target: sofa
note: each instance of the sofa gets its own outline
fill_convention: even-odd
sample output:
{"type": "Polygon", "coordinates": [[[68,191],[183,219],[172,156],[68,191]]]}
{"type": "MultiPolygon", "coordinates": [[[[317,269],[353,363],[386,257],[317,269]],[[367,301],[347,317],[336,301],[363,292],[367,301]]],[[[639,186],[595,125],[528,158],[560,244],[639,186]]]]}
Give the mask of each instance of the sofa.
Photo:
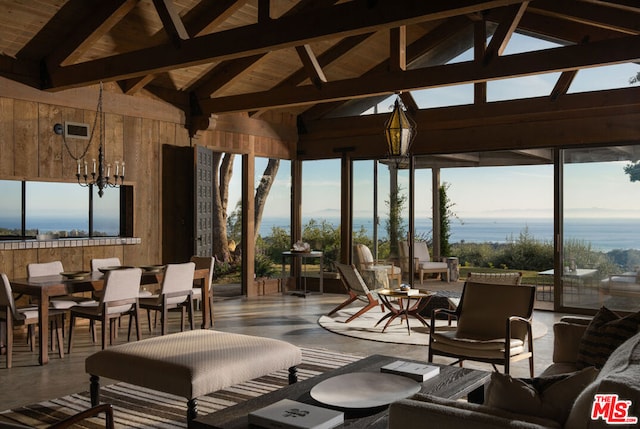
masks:
{"type": "MultiPolygon", "coordinates": [[[[607,413],[606,402],[599,410],[599,418],[592,420],[591,415],[595,394],[617,394],[620,401],[630,401],[621,404],[626,408],[626,418],[640,417],[640,335],[637,322],[639,315],[634,315],[628,321],[626,328],[635,329],[636,333],[614,349],[604,361],[599,370],[594,366],[580,368],[580,359],[584,359],[585,338],[593,331],[594,321],[577,318],[564,318],[554,325],[554,346],[553,363],[536,379],[512,379],[507,375],[492,372],[491,381],[485,390],[485,400],[483,404],[478,404],[439,398],[420,394],[391,404],[389,411],[389,429],[460,428],[488,429],[493,428],[507,428],[540,429],[544,428],[589,429],[610,427],[623,428],[638,428],[640,423],[608,423],[604,417],[607,413]],[[550,386],[539,396],[527,383],[550,386]]],[[[604,341],[595,341],[595,348],[600,346],[604,341]]],[[[617,335],[604,334],[611,339],[617,335]]]]}

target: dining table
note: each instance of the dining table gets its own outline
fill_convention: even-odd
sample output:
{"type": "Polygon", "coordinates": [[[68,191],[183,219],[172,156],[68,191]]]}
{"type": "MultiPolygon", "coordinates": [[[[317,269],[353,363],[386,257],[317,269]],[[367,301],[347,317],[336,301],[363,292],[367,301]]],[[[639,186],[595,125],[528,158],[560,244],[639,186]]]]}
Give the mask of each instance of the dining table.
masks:
{"type": "MultiPolygon", "coordinates": [[[[103,289],[104,275],[101,271],[92,272],[81,278],[68,278],[60,274],[54,275],[11,279],[12,292],[32,297],[37,302],[39,318],[38,324],[39,334],[39,362],[41,366],[48,363],[49,318],[50,298],[74,293],[98,291],[103,289]]],[[[210,324],[209,315],[210,291],[208,286],[209,268],[195,269],[194,276],[194,286],[202,288],[202,329],[207,329],[210,324]]],[[[143,271],[140,285],[161,284],[163,277],[163,271],[143,271]]]]}

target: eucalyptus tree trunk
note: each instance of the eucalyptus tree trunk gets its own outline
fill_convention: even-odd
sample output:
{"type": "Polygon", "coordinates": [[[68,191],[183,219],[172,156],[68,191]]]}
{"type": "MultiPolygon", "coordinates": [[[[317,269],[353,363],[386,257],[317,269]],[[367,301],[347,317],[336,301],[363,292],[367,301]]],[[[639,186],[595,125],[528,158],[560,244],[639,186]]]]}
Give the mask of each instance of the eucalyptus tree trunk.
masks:
{"type": "Polygon", "coordinates": [[[254,199],[255,215],[254,219],[255,229],[254,239],[257,239],[260,228],[263,212],[269,193],[274,181],[279,168],[280,160],[278,159],[269,159],[264,171],[260,182],[256,190],[254,199]]]}
{"type": "Polygon", "coordinates": [[[213,169],[214,173],[213,178],[213,253],[219,261],[227,262],[231,259],[228,245],[227,224],[227,214],[229,185],[233,172],[233,164],[235,154],[214,152],[213,159],[213,169]]]}

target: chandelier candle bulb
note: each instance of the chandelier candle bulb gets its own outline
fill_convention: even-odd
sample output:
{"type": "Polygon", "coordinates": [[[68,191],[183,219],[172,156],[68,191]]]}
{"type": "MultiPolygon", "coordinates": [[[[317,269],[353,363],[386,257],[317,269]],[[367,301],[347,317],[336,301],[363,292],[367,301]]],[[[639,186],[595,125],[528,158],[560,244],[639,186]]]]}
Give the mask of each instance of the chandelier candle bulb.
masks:
{"type": "Polygon", "coordinates": [[[108,164],[107,169],[107,178],[112,174],[110,174],[111,172],[111,164],[108,164]]]}
{"type": "Polygon", "coordinates": [[[96,158],[92,159],[92,163],[93,167],[92,172],[94,175],[96,172],[96,159],[94,159],[96,158]]]}
{"type": "Polygon", "coordinates": [[[125,163],[123,160],[122,165],[121,179],[122,178],[124,178],[125,174],[125,163]]]}
{"type": "Polygon", "coordinates": [[[84,175],[85,177],[88,176],[88,166],[86,160],[84,163],[84,175]]]}
{"type": "Polygon", "coordinates": [[[78,177],[80,176],[81,162],[78,158],[77,163],[77,173],[78,177]]]}
{"type": "Polygon", "coordinates": [[[119,161],[115,161],[115,174],[116,180],[119,173],[119,161]]]}

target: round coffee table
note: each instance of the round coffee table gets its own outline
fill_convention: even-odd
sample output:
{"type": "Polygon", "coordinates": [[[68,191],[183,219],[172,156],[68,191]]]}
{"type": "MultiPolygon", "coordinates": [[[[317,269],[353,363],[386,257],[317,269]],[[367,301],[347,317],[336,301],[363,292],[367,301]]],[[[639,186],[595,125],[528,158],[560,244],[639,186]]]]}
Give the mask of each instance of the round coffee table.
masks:
{"type": "Polygon", "coordinates": [[[431,298],[436,293],[431,291],[421,291],[416,294],[410,294],[405,291],[399,291],[391,289],[383,289],[375,291],[379,296],[382,303],[389,311],[377,322],[375,326],[388,319],[382,331],[383,333],[391,322],[398,317],[401,317],[401,320],[406,320],[408,333],[410,335],[409,317],[413,317],[420,321],[425,326],[429,327],[429,323],[424,319],[420,313],[429,302],[431,298]]]}

